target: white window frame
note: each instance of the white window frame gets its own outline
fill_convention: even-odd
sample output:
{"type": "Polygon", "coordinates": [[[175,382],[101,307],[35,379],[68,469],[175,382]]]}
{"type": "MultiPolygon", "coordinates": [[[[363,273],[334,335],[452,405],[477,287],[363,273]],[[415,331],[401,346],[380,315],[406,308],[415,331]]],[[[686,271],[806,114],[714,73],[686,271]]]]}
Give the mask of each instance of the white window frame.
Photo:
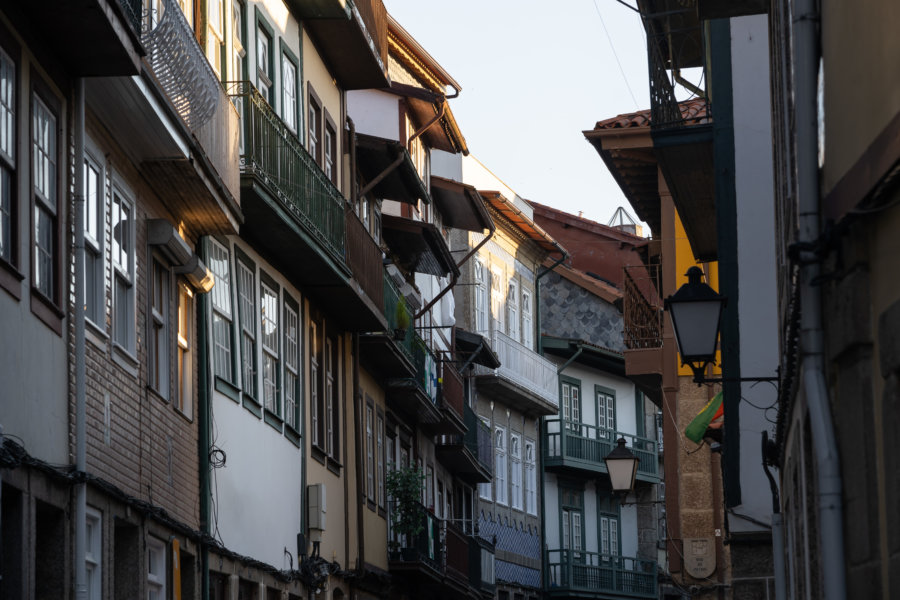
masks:
{"type": "Polygon", "coordinates": [[[136,353],[136,325],[135,292],[137,282],[135,274],[135,206],[134,197],[120,181],[116,181],[112,189],[112,241],[111,245],[113,289],[113,305],[112,330],[114,344],[134,357],[136,353]],[[124,222],[124,236],[117,240],[116,228],[124,222]],[[119,216],[126,207],[129,215],[127,221],[120,220],[119,216]],[[123,243],[129,247],[123,248],[123,243]]]}
{"type": "Polygon", "coordinates": [[[518,282],[511,278],[508,284],[508,288],[506,304],[507,316],[507,333],[515,342],[521,342],[520,332],[519,311],[519,303],[518,282]]]}
{"type": "Polygon", "coordinates": [[[375,435],[374,428],[374,407],[370,404],[366,404],[366,420],[365,424],[366,430],[366,495],[369,501],[375,503],[375,446],[374,439],[375,435]]]}
{"type": "Polygon", "coordinates": [[[175,407],[189,419],[193,417],[193,356],[192,352],[193,340],[194,306],[194,294],[192,289],[183,281],[178,282],[177,313],[176,347],[177,365],[177,388],[175,396],[175,407]]]}
{"type": "Polygon", "coordinates": [[[473,265],[475,285],[474,288],[475,299],[474,303],[475,309],[475,329],[477,333],[484,334],[489,332],[488,318],[487,309],[487,290],[485,278],[485,266],[482,260],[476,257],[473,265]]]}
{"type": "Polygon", "coordinates": [[[259,24],[256,28],[256,57],[257,75],[256,79],[258,91],[267,102],[272,102],[272,93],[273,83],[270,73],[273,40],[268,31],[259,24]]]}
{"type": "Polygon", "coordinates": [[[533,319],[532,294],[530,290],[522,289],[522,344],[530,349],[534,350],[534,330],[533,319]]]}
{"type": "Polygon", "coordinates": [[[336,167],[334,158],[336,153],[336,133],[326,121],[322,129],[323,133],[322,166],[324,172],[329,181],[335,182],[336,172],[336,167]]]}
{"type": "Polygon", "coordinates": [[[284,416],[285,424],[294,430],[299,432],[299,419],[298,410],[300,401],[302,397],[300,371],[301,373],[301,345],[300,334],[302,330],[299,308],[295,308],[286,298],[283,302],[284,328],[284,382],[283,386],[284,394],[284,416]]]}
{"type": "Polygon", "coordinates": [[[169,377],[170,371],[170,365],[169,360],[171,349],[169,341],[170,327],[169,315],[171,302],[171,269],[155,256],[151,258],[149,322],[148,340],[149,382],[152,388],[165,399],[169,399],[170,385],[169,377]]]}
{"type": "Polygon", "coordinates": [[[285,125],[294,133],[296,134],[298,130],[297,75],[298,68],[286,53],[282,52],[281,70],[282,80],[282,114],[285,125]]]}
{"type": "Polygon", "coordinates": [[[17,82],[16,64],[8,54],[0,47],[0,177],[5,177],[9,187],[3,197],[3,181],[0,179],[0,259],[12,264],[16,254],[13,247],[18,227],[16,220],[17,213],[15,209],[17,199],[12,191],[18,188],[13,183],[16,178],[16,135],[17,123],[15,107],[17,82]]]}
{"type": "Polygon", "coordinates": [[[614,394],[601,389],[596,389],[595,393],[597,410],[597,420],[598,436],[605,439],[616,440],[616,398],[614,394]]]}
{"type": "Polygon", "coordinates": [[[319,386],[320,368],[318,356],[318,346],[317,325],[314,321],[310,320],[309,326],[310,340],[310,376],[311,380],[310,385],[310,403],[311,443],[313,447],[322,447],[322,442],[319,438],[319,421],[321,417],[318,410],[319,402],[319,386]]]}
{"type": "Polygon", "coordinates": [[[102,514],[97,510],[89,506],[86,509],[86,536],[85,563],[87,574],[87,600],[102,600],[102,567],[103,563],[102,542],[102,514]]]}
{"type": "Polygon", "coordinates": [[[523,510],[523,491],[522,448],[522,435],[511,431],[509,438],[509,467],[511,495],[511,507],[516,510],[523,510]]]}
{"type": "Polygon", "coordinates": [[[260,276],[259,297],[260,330],[259,335],[261,354],[261,361],[260,370],[262,381],[261,403],[266,410],[280,418],[281,412],[279,381],[281,365],[280,343],[281,337],[281,325],[279,321],[280,309],[280,291],[277,286],[270,285],[264,278],[260,276]]]}
{"type": "Polygon", "coordinates": [[[166,585],[167,581],[167,555],[166,546],[163,542],[152,537],[148,537],[146,546],[147,552],[146,570],[147,592],[147,600],[167,600],[167,595],[166,585]]]}
{"type": "Polygon", "coordinates": [[[509,504],[507,475],[508,477],[507,449],[506,428],[495,425],[494,434],[495,462],[494,484],[496,503],[505,506],[509,504]]]}
{"type": "Polygon", "coordinates": [[[525,480],[524,484],[525,492],[525,508],[527,513],[531,515],[537,515],[537,501],[536,490],[537,486],[536,471],[536,455],[535,457],[536,446],[535,441],[526,438],[525,443],[525,480]]]}
{"type": "Polygon", "coordinates": [[[230,249],[214,239],[210,239],[208,263],[210,271],[214,274],[215,284],[211,292],[212,302],[212,325],[214,374],[232,384],[236,383],[235,362],[235,349],[233,328],[234,310],[233,312],[231,257],[230,249]]]}
{"type": "Polygon", "coordinates": [[[376,502],[378,507],[385,509],[385,428],[383,415],[376,411],[376,502]]]}
{"type": "MultiPolygon", "coordinates": [[[[208,47],[207,55],[209,59],[210,64],[217,76],[222,77],[222,49],[224,42],[224,21],[225,11],[224,0],[207,0],[208,14],[208,37],[207,41],[208,47]]],[[[188,20],[192,22],[192,15],[188,20]]]]}
{"type": "Polygon", "coordinates": [[[33,265],[34,288],[55,305],[59,294],[57,278],[58,258],[58,241],[57,232],[59,183],[58,178],[58,168],[59,154],[57,131],[59,117],[44,101],[36,91],[32,95],[32,131],[31,150],[33,154],[32,161],[32,188],[34,200],[33,265]],[[49,234],[45,229],[50,228],[49,234]]]}
{"type": "Polygon", "coordinates": [[[239,332],[241,386],[244,394],[254,399],[258,398],[257,387],[257,359],[256,355],[258,344],[256,325],[258,310],[258,303],[256,295],[256,275],[255,266],[238,256],[236,260],[236,268],[238,288],[239,316],[240,325],[239,332]]]}
{"type": "Polygon", "coordinates": [[[496,266],[492,266],[490,270],[491,278],[490,287],[491,285],[491,306],[490,310],[492,320],[494,320],[494,330],[500,332],[504,332],[504,318],[505,304],[503,296],[503,283],[505,279],[505,275],[503,270],[496,266]]]}
{"type": "Polygon", "coordinates": [[[336,365],[334,363],[334,346],[335,342],[327,336],[324,341],[325,383],[324,389],[325,393],[325,412],[326,424],[325,433],[326,437],[325,444],[325,452],[328,457],[334,458],[336,449],[334,442],[335,428],[336,424],[334,416],[335,412],[336,394],[336,386],[337,384],[335,374],[336,365]]]}
{"type": "Polygon", "coordinates": [[[101,155],[88,140],[85,154],[84,203],[84,241],[85,245],[84,286],[85,317],[95,327],[101,331],[106,331],[106,321],[105,232],[106,204],[106,173],[104,163],[94,157],[101,155]],[[95,174],[96,189],[90,189],[91,173],[95,174]]]}
{"type": "Polygon", "coordinates": [[[600,552],[605,560],[610,556],[619,556],[620,552],[619,535],[619,518],[611,515],[601,515],[600,522],[600,552]]]}

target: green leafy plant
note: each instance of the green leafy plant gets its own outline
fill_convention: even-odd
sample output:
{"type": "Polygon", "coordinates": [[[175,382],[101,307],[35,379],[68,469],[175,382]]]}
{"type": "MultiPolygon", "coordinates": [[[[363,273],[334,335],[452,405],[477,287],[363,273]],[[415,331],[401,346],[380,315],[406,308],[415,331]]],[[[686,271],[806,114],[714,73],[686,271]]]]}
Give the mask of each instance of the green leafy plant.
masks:
{"type": "Polygon", "coordinates": [[[409,328],[411,321],[411,316],[405,301],[402,298],[397,302],[396,313],[397,328],[405,331],[409,328]]]}
{"type": "Polygon", "coordinates": [[[391,517],[393,525],[398,533],[406,535],[408,541],[423,531],[424,527],[424,520],[422,516],[422,507],[419,503],[424,485],[424,473],[413,467],[403,467],[397,470],[389,471],[386,478],[386,489],[392,500],[391,517]]]}

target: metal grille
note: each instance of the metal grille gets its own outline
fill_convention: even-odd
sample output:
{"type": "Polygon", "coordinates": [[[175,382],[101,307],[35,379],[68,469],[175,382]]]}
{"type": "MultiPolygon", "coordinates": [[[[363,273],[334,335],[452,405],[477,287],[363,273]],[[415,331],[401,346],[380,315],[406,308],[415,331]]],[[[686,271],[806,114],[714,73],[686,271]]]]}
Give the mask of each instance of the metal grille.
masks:
{"type": "Polygon", "coordinates": [[[141,39],[147,51],[148,60],[159,83],[189,129],[195,131],[215,113],[220,96],[219,83],[195,37],[191,28],[180,8],[171,0],[161,0],[161,15],[146,21],[155,24],[142,32],[141,39]]]}
{"type": "Polygon", "coordinates": [[[659,281],[658,276],[659,265],[652,265],[648,267],[642,267],[625,268],[623,305],[624,311],[624,341],[627,349],[636,349],[657,348],[662,346],[662,312],[659,305],[658,293],[654,284],[659,281]]]}

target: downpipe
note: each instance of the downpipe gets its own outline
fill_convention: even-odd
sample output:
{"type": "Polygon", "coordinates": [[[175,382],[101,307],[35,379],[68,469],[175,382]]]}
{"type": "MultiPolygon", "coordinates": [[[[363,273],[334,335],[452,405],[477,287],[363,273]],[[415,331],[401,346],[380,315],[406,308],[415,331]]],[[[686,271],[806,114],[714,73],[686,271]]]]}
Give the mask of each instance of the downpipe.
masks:
{"type": "MultiPolygon", "coordinates": [[[[74,105],[74,192],[75,202],[74,213],[75,295],[74,307],[75,399],[75,472],[83,475],[86,471],[86,404],[85,321],[84,250],[85,246],[84,231],[84,210],[85,206],[84,187],[85,135],[85,104],[84,77],[75,80],[74,105]]],[[[75,599],[87,600],[86,539],[86,481],[81,476],[75,485],[75,498],[74,515],[75,521],[74,554],[75,599]]]]}
{"type": "MultiPolygon", "coordinates": [[[[821,268],[817,257],[806,255],[800,267],[801,325],[800,347],[803,384],[808,410],[816,464],[819,535],[823,597],[827,600],[844,600],[846,593],[843,523],[842,484],[839,459],[824,370],[824,346],[820,289],[812,283],[819,275],[821,268]]],[[[798,242],[806,247],[818,240],[820,233],[817,130],[817,112],[818,31],[819,17],[815,0],[795,0],[791,17],[794,32],[795,96],[799,225],[798,242]]]]}

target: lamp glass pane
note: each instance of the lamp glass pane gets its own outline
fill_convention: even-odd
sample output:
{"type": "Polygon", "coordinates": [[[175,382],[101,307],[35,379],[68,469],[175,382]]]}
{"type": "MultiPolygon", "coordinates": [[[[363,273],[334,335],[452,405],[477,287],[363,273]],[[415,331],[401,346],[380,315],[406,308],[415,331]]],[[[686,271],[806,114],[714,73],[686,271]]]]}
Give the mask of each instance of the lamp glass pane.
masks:
{"type": "Polygon", "coordinates": [[[680,352],[684,358],[701,357],[713,360],[715,355],[720,312],[722,304],[721,300],[711,300],[709,301],[696,301],[676,303],[670,303],[669,308],[680,352]]]}
{"type": "Polygon", "coordinates": [[[607,458],[605,459],[613,491],[630,491],[633,487],[638,461],[637,457],[625,458],[607,458]]]}

